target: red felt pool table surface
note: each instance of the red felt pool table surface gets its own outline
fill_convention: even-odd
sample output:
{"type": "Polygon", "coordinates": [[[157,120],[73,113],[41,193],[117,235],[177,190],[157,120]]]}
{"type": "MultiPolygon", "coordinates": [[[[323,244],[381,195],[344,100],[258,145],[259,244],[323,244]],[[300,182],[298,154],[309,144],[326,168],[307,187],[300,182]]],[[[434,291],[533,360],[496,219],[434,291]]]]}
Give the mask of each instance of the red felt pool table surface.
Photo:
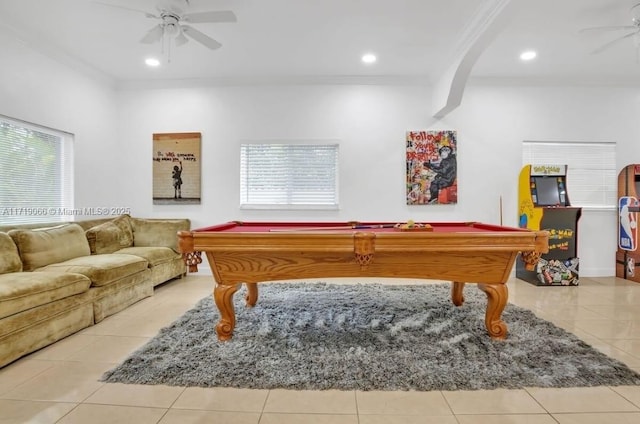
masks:
{"type": "MultiPolygon", "coordinates": [[[[349,232],[366,230],[378,233],[389,232],[396,232],[402,229],[394,227],[400,223],[378,222],[267,222],[249,222],[234,221],[226,223],[198,229],[193,231],[202,232],[273,232],[296,231],[342,231],[349,232]]],[[[507,231],[521,232],[524,230],[520,228],[507,227],[476,222],[440,222],[436,223],[416,223],[419,225],[429,225],[433,232],[492,232],[507,231]]],[[[425,227],[419,227],[415,230],[420,231],[425,227]]]]}
{"type": "Polygon", "coordinates": [[[464,299],[462,294],[465,283],[476,283],[487,295],[488,301],[485,321],[488,333],[495,338],[506,338],[507,327],[500,317],[508,298],[506,283],[518,256],[529,266],[533,266],[540,254],[548,250],[548,232],[472,222],[418,223],[413,230],[398,228],[396,223],[380,222],[231,222],[178,233],[179,247],[191,272],[197,271],[201,252],[205,252],[215,280],[214,297],[222,318],[215,328],[220,340],[232,338],[235,321],[232,299],[240,284],[245,283],[248,289],[247,303],[250,307],[256,304],[258,296],[258,284],[276,280],[342,277],[384,277],[446,280],[452,282],[452,300],[455,305],[462,305],[464,299]]]}

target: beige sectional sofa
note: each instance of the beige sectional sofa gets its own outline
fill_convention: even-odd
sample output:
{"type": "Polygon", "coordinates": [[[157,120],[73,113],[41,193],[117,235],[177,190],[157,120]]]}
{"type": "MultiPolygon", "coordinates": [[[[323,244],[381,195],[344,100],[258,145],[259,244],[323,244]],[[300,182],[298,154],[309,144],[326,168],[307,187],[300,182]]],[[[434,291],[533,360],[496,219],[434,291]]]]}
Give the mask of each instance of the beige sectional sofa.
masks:
{"type": "Polygon", "coordinates": [[[153,295],[154,286],[185,274],[186,268],[177,248],[177,231],[190,230],[190,221],[186,219],[143,219],[123,215],[115,218],[63,223],[41,224],[41,229],[28,226],[0,227],[0,367],[71,334],[94,324],[144,298],[153,295]]]}

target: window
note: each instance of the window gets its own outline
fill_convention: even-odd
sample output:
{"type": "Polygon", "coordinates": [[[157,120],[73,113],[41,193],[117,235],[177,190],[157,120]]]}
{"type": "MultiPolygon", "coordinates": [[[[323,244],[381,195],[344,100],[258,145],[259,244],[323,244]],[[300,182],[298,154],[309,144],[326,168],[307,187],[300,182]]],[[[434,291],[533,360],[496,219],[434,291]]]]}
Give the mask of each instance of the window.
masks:
{"type": "Polygon", "coordinates": [[[0,224],[17,224],[61,221],[65,219],[64,209],[73,207],[73,140],[70,134],[11,119],[0,115],[0,196],[0,224]]]}
{"type": "Polygon", "coordinates": [[[523,141],[523,165],[532,164],[549,164],[568,165],[567,174],[567,185],[569,200],[572,206],[584,207],[594,209],[616,208],[617,200],[616,143],[610,142],[557,142],[523,141]]]}
{"type": "Polygon", "coordinates": [[[303,143],[258,143],[241,144],[240,207],[250,209],[338,209],[338,143],[311,144],[303,143]]]}

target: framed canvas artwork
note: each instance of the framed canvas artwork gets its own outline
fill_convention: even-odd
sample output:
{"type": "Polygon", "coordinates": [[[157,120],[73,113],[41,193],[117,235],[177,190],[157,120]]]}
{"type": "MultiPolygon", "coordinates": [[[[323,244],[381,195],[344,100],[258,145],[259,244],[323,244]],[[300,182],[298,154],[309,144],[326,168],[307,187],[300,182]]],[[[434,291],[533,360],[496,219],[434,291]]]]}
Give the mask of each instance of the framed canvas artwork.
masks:
{"type": "Polygon", "coordinates": [[[200,204],[201,196],[201,171],[200,167],[201,155],[201,133],[153,133],[153,204],[200,204]]]}
{"type": "Polygon", "coordinates": [[[457,204],[457,132],[450,130],[429,130],[427,131],[406,131],[406,201],[408,205],[457,204]]]}

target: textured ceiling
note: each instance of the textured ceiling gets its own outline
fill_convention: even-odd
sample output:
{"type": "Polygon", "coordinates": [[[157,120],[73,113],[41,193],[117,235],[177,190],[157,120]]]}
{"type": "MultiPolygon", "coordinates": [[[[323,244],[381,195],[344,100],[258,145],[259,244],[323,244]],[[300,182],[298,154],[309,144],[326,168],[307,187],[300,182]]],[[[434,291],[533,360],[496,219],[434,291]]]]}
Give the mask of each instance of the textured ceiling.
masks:
{"type": "Polygon", "coordinates": [[[213,10],[231,10],[237,15],[237,23],[195,23],[191,25],[223,44],[219,50],[209,50],[193,40],[184,45],[143,44],[138,41],[159,21],[134,10],[112,7],[89,0],[0,0],[0,35],[17,39],[65,63],[103,75],[117,83],[130,83],[135,81],[209,79],[253,81],[281,81],[306,79],[369,78],[418,79],[435,83],[466,54],[472,65],[470,76],[474,78],[640,82],[640,72],[635,35],[623,40],[598,55],[590,53],[597,47],[631,31],[580,32],[581,28],[606,25],[631,25],[631,8],[637,1],[619,0],[189,0],[101,0],[105,3],[158,14],[157,6],[178,8],[186,13],[213,10]],[[516,57],[526,48],[537,49],[539,56],[534,62],[523,64],[516,57]],[[360,62],[361,54],[371,51],[378,55],[378,62],[367,67],[360,62]],[[161,57],[160,68],[148,69],[142,61],[149,56],[161,57]],[[491,25],[491,20],[498,22],[503,12],[503,23],[491,25]]]}

